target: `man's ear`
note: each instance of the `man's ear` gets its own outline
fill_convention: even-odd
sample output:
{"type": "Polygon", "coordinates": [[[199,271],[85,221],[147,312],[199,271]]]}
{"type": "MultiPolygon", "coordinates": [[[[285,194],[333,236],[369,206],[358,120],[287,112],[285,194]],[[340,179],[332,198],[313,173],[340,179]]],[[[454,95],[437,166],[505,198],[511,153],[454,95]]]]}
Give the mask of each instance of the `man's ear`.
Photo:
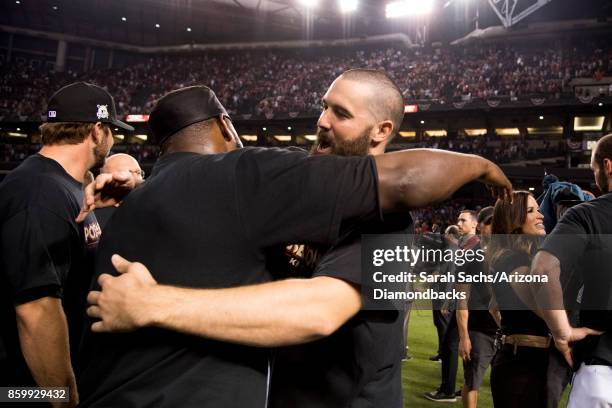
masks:
{"type": "Polygon", "coordinates": [[[608,176],[611,176],[612,174],[612,160],[607,158],[605,158],[603,162],[603,165],[604,169],[603,169],[608,176]]]}
{"type": "Polygon", "coordinates": [[[395,129],[394,128],[393,122],[389,120],[384,120],[386,121],[379,122],[377,125],[375,134],[372,137],[372,141],[376,143],[385,143],[389,141],[392,136],[395,129]]]}
{"type": "Polygon", "coordinates": [[[229,126],[225,119],[223,115],[219,115],[218,119],[219,126],[222,134],[226,142],[230,142],[235,139],[234,138],[229,126]]]}
{"type": "Polygon", "coordinates": [[[104,127],[102,123],[100,122],[96,122],[92,128],[91,135],[91,136],[93,140],[96,145],[100,144],[103,140],[102,139],[106,136],[104,131],[104,127]]]}
{"type": "Polygon", "coordinates": [[[231,121],[228,117],[227,119],[222,114],[219,119],[221,132],[224,138],[227,143],[235,143],[238,148],[244,147],[231,121]]]}

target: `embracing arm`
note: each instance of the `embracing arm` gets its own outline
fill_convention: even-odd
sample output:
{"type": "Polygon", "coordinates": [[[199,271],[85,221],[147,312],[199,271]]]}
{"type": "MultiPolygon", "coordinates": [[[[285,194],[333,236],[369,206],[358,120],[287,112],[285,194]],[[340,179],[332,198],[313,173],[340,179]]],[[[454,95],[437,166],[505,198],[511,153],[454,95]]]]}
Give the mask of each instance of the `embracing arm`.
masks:
{"type": "Polygon", "coordinates": [[[430,205],[448,199],[460,187],[472,181],[481,181],[491,186],[496,197],[509,197],[512,189],[511,184],[499,167],[490,161],[479,156],[432,149],[413,149],[380,155],[375,157],[379,181],[379,192],[381,208],[386,211],[392,211],[417,208],[430,205]]]}
{"type": "Polygon", "coordinates": [[[359,311],[361,304],[360,292],[354,286],[342,280],[324,276],[307,279],[291,279],[242,287],[222,289],[201,289],[179,288],[157,284],[144,265],[127,261],[115,255],[112,260],[121,276],[101,275],[99,280],[103,292],[90,292],[88,315],[102,320],[92,325],[92,331],[127,331],[146,326],[154,326],[208,338],[254,346],[269,347],[302,343],[328,336],[359,311]]]}

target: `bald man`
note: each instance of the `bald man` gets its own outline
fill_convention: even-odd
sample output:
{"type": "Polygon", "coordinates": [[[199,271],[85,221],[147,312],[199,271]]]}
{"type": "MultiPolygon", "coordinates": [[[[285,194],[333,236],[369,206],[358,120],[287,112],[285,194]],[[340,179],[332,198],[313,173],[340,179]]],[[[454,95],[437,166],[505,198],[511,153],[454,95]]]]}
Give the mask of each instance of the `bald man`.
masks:
{"type": "Polygon", "coordinates": [[[124,153],[118,153],[108,157],[100,171],[100,173],[112,173],[122,171],[126,171],[130,172],[136,185],[138,185],[144,182],[144,172],[136,159],[129,155],[124,153]]]}
{"type": "MultiPolygon", "coordinates": [[[[117,153],[106,158],[104,164],[100,170],[100,174],[109,173],[129,172],[135,186],[137,186],[143,183],[145,173],[141,168],[137,160],[128,154],[122,153],[117,153]]],[[[96,217],[102,230],[114,212],[116,207],[110,206],[112,207],[100,208],[95,210],[96,217]]]]}

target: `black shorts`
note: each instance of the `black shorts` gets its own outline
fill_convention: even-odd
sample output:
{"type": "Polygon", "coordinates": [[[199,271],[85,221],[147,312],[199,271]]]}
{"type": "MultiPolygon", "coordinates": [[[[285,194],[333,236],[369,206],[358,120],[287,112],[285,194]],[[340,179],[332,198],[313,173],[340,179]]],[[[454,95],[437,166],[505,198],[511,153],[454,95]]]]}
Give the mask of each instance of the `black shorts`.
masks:
{"type": "Polygon", "coordinates": [[[478,390],[483,380],[486,371],[493,359],[496,353],[494,343],[495,335],[477,331],[470,330],[469,333],[472,347],[471,356],[471,361],[463,362],[464,374],[464,383],[469,390],[478,390]]]}

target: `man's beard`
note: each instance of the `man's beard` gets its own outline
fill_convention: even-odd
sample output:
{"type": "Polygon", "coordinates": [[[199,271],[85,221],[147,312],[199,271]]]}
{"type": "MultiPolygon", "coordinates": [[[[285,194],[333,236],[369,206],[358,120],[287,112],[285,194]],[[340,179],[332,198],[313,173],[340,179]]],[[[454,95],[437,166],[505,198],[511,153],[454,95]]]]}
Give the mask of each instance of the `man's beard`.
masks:
{"type": "Polygon", "coordinates": [[[110,150],[107,142],[107,138],[104,138],[102,142],[94,147],[93,151],[95,162],[93,167],[101,167],[104,163],[107,156],[110,150]]]}
{"type": "Polygon", "coordinates": [[[370,140],[369,136],[371,132],[372,127],[369,127],[362,132],[358,137],[352,140],[346,140],[332,139],[329,135],[327,131],[320,128],[317,131],[317,139],[311,150],[311,154],[334,154],[342,156],[364,156],[368,155],[370,146],[370,140]],[[319,148],[320,145],[325,151],[329,147],[329,151],[322,152],[319,148]]]}

